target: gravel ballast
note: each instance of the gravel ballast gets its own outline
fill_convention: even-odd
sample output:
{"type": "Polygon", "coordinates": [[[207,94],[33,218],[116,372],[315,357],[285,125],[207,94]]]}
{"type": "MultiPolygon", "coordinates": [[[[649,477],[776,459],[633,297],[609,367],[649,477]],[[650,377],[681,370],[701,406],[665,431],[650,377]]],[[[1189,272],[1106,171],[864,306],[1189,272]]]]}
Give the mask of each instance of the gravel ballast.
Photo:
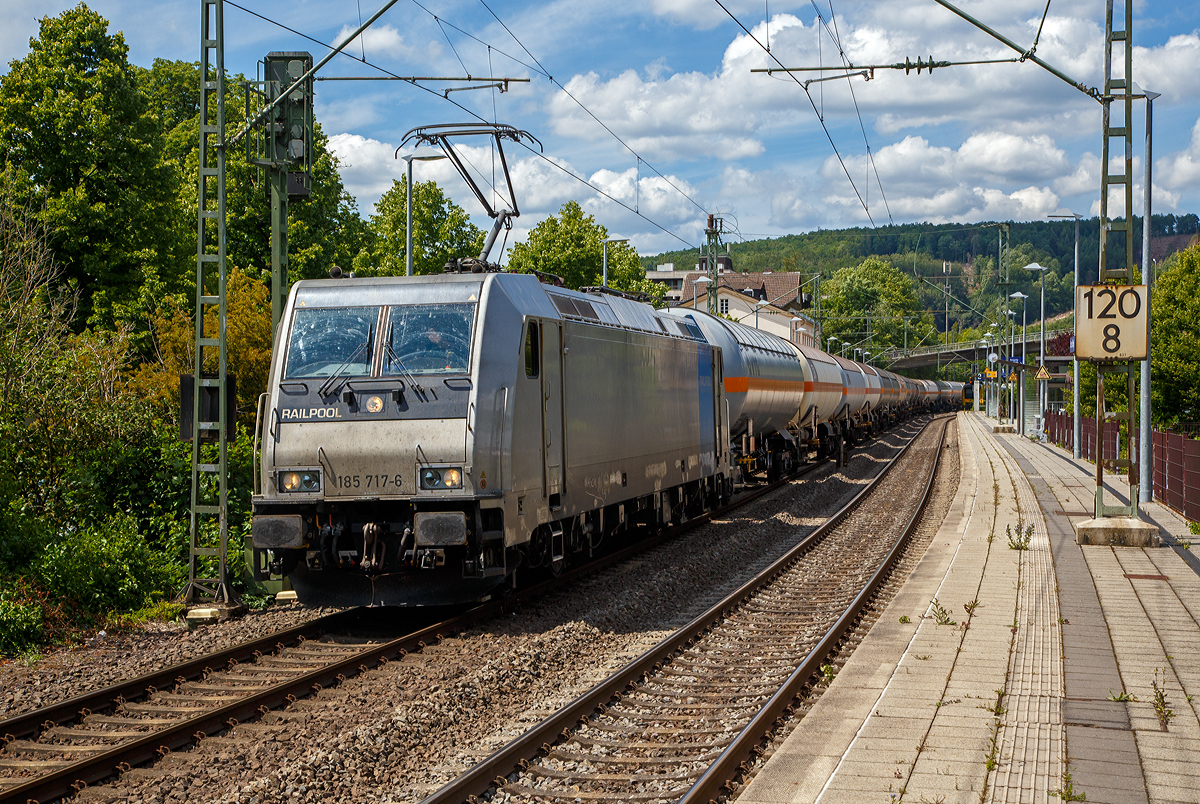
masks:
{"type": "MultiPolygon", "coordinates": [[[[189,751],[178,752],[149,769],[132,771],[113,784],[87,789],[88,799],[138,801],[235,801],[262,804],[287,801],[417,801],[678,628],[760,570],[844,504],[892,457],[919,425],[909,421],[861,448],[842,472],[830,464],[720,520],[686,534],[491,623],[356,677],[219,737],[203,740],[189,751]]],[[[19,678],[23,692],[53,687],[57,700],[96,686],[97,679],[126,677],[315,617],[328,611],[292,606],[189,633],[181,630],[116,638],[126,642],[54,654],[33,668],[2,668],[0,679],[19,678]],[[72,692],[58,690],[64,679],[72,692]]],[[[26,708],[39,704],[23,696],[12,700],[26,708]]]]}

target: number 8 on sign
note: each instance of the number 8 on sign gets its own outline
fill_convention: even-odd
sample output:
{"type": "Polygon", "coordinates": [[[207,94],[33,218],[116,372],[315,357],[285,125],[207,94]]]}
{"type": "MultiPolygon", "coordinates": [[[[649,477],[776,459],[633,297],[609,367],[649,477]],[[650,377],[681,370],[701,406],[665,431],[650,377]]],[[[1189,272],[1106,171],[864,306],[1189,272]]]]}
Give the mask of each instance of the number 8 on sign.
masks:
{"type": "Polygon", "coordinates": [[[1077,287],[1076,294],[1075,338],[1077,358],[1087,360],[1114,361],[1143,360],[1147,354],[1147,329],[1149,312],[1145,286],[1094,285],[1077,287]]]}

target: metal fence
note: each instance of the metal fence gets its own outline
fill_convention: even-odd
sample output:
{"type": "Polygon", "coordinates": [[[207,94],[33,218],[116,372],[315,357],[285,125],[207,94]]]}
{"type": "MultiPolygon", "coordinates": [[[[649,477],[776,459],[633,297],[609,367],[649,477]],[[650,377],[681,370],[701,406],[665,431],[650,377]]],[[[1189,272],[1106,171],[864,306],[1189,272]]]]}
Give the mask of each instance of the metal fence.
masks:
{"type": "MultiPolygon", "coordinates": [[[[1200,521],[1200,440],[1189,438],[1184,434],[1153,430],[1152,445],[1153,497],[1194,522],[1200,521]]],[[[1045,430],[1048,440],[1073,450],[1073,418],[1070,411],[1051,411],[1046,413],[1045,430]]],[[[1083,417],[1081,423],[1082,435],[1081,456],[1096,461],[1096,423],[1093,417],[1083,417]]],[[[1117,423],[1109,422],[1104,424],[1103,443],[1103,457],[1107,459],[1117,458],[1117,423]]],[[[1138,438],[1135,432],[1132,443],[1135,459],[1138,453],[1138,438]]],[[[1139,470],[1135,464],[1134,473],[1139,470]]]]}

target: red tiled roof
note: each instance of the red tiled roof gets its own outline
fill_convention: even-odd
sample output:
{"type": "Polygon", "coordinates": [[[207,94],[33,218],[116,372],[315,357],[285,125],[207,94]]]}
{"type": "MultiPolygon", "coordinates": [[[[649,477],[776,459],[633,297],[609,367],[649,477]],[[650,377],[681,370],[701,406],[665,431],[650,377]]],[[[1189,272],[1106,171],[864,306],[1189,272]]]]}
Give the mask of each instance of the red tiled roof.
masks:
{"type": "MultiPolygon", "coordinates": [[[[767,301],[779,307],[784,307],[794,301],[800,291],[800,285],[810,276],[799,273],[773,273],[769,274],[755,273],[743,274],[727,272],[718,276],[718,287],[726,287],[742,294],[748,290],[754,295],[764,296],[767,301]]],[[[681,301],[692,299],[694,280],[705,275],[694,271],[687,274],[680,292],[681,301]]],[[[697,295],[705,293],[704,286],[696,287],[697,295]]]]}

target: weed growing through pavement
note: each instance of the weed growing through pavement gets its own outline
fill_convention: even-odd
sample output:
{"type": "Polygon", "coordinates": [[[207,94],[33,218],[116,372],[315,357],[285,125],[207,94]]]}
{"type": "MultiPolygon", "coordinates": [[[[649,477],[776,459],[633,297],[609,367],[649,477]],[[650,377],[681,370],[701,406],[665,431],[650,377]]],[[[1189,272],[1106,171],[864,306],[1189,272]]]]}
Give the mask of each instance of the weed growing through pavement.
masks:
{"type": "Polygon", "coordinates": [[[1011,525],[1006,526],[1006,532],[1009,548],[1022,551],[1029,549],[1034,531],[1034,524],[1025,525],[1019,520],[1016,527],[1016,532],[1014,533],[1011,525]]]}
{"type": "Polygon", "coordinates": [[[903,624],[911,623],[910,617],[906,615],[899,616],[899,622],[903,624]]]}
{"type": "Polygon", "coordinates": [[[937,625],[945,625],[954,626],[958,623],[950,618],[949,611],[939,603],[936,597],[931,602],[931,611],[937,625]]]}
{"type": "Polygon", "coordinates": [[[1164,669],[1160,668],[1155,671],[1152,681],[1154,710],[1164,732],[1168,730],[1169,721],[1176,716],[1174,712],[1169,706],[1165,693],[1166,678],[1164,669]],[[1162,684],[1159,683],[1161,673],[1162,684]]]}
{"type": "Polygon", "coordinates": [[[1076,792],[1073,787],[1072,776],[1069,766],[1063,773],[1062,787],[1060,789],[1049,791],[1049,795],[1060,798],[1063,802],[1077,802],[1086,801],[1086,794],[1082,792],[1076,792]]]}
{"type": "Polygon", "coordinates": [[[1108,699],[1115,702],[1137,702],[1138,700],[1136,696],[1125,691],[1118,693],[1114,693],[1110,688],[1108,699]]]}

